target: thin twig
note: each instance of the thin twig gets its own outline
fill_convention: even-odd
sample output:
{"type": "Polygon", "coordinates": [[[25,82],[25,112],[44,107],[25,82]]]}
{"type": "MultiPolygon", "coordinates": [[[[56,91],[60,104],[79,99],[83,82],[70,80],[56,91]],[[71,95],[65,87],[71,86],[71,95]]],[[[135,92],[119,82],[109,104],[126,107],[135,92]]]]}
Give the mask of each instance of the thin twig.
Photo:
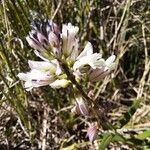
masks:
{"type": "Polygon", "coordinates": [[[112,43],[116,38],[120,29],[124,19],[126,15],[127,9],[130,2],[130,0],[127,0],[126,3],[126,5],[124,9],[123,13],[121,17],[121,19],[115,31],[115,33],[113,37],[112,37],[110,41],[107,45],[107,48],[109,48],[112,43]]]}
{"type": "Polygon", "coordinates": [[[52,21],[55,17],[61,6],[62,2],[62,0],[60,0],[56,9],[52,17],[51,18],[52,21]]]}
{"type": "Polygon", "coordinates": [[[49,121],[47,121],[49,113],[49,108],[45,106],[47,108],[44,109],[43,120],[43,124],[42,122],[43,126],[42,137],[42,144],[41,147],[42,145],[42,150],[45,150],[46,148],[46,141],[47,127],[47,122],[49,121]]]}
{"type": "Polygon", "coordinates": [[[145,60],[145,65],[143,75],[140,81],[139,88],[138,92],[137,97],[138,98],[142,97],[143,92],[145,83],[146,77],[150,69],[150,60],[147,59],[149,59],[148,56],[148,51],[146,39],[145,34],[145,27],[143,23],[142,25],[142,30],[143,40],[144,46],[145,60]]]}

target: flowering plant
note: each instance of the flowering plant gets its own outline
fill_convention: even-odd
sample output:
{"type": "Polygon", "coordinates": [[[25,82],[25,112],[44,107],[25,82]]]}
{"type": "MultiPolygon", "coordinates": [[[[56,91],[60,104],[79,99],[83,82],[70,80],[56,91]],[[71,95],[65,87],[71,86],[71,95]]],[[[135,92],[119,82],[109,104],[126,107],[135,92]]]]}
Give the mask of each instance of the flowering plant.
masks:
{"type": "MultiPolygon", "coordinates": [[[[40,21],[35,19],[31,24],[31,30],[26,38],[29,45],[33,48],[36,55],[42,59],[42,61],[33,61],[29,60],[28,63],[31,71],[27,73],[19,73],[18,76],[21,80],[25,81],[25,86],[26,90],[30,90],[35,87],[45,86],[48,85],[54,88],[66,88],[71,83],[76,90],[78,94],[74,96],[76,97],[75,101],[76,101],[75,105],[71,110],[79,115],[85,116],[91,118],[91,117],[95,118],[96,116],[99,125],[99,113],[95,101],[86,94],[82,88],[80,81],[86,81],[92,82],[99,81],[108,75],[114,70],[115,66],[115,55],[110,56],[108,59],[104,60],[101,53],[94,53],[92,45],[89,41],[81,53],[79,50],[79,39],[77,38],[77,34],[79,30],[78,26],[74,26],[70,23],[62,25],[62,30],[51,20],[44,20],[40,21]]],[[[97,127],[97,123],[91,123],[87,132],[88,137],[91,142],[93,141],[96,134],[97,127]]]]}

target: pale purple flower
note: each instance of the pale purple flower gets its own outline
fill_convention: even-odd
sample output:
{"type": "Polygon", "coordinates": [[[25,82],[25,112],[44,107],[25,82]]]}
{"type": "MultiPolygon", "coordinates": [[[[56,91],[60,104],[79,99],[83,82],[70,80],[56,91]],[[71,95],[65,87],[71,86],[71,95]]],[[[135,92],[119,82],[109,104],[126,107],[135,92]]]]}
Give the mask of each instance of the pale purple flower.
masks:
{"type": "Polygon", "coordinates": [[[76,113],[76,114],[85,116],[89,116],[89,112],[88,108],[86,104],[81,96],[79,97],[80,96],[76,97],[76,103],[74,107],[72,108],[72,112],[76,113]]]}
{"type": "Polygon", "coordinates": [[[96,136],[97,132],[97,127],[95,123],[91,123],[91,125],[90,123],[87,131],[87,135],[89,139],[90,142],[93,142],[96,136]]]}
{"type": "Polygon", "coordinates": [[[69,59],[74,61],[78,55],[78,39],[76,37],[77,34],[79,30],[80,29],[76,26],[74,26],[70,23],[66,24],[68,25],[64,24],[62,27],[62,31],[61,35],[62,41],[62,48],[63,54],[67,59],[69,56],[69,59]]]}
{"type": "Polygon", "coordinates": [[[74,74],[78,79],[82,74],[86,74],[90,81],[98,81],[106,76],[111,73],[112,69],[113,71],[115,67],[115,62],[114,62],[116,57],[115,56],[115,55],[110,56],[106,61],[103,59],[101,54],[99,53],[93,53],[93,48],[90,42],[88,42],[85,47],[84,49],[76,59],[76,60],[73,66],[74,74]]]}
{"type": "Polygon", "coordinates": [[[25,81],[25,87],[27,91],[32,89],[34,87],[38,87],[48,85],[53,82],[55,81],[55,76],[51,74],[49,73],[51,72],[41,72],[43,71],[32,69],[34,70],[29,71],[31,72],[25,73],[19,73],[18,76],[20,79],[21,80],[25,81]]]}

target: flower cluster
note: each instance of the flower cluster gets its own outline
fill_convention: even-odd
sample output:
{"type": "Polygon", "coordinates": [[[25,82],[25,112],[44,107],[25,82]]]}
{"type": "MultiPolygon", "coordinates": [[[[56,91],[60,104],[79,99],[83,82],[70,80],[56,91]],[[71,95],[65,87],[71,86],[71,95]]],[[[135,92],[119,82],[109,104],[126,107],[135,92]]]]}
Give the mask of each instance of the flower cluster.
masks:
{"type": "MultiPolygon", "coordinates": [[[[37,87],[49,85],[53,88],[65,88],[71,83],[75,84],[76,80],[82,78],[82,80],[87,79],[91,82],[99,81],[109,74],[115,67],[115,55],[110,56],[107,60],[104,60],[101,53],[94,53],[92,45],[89,41],[81,53],[79,50],[79,39],[77,38],[77,34],[79,30],[78,26],[74,26],[70,23],[62,25],[62,31],[52,20],[44,20],[40,21],[36,20],[31,23],[31,30],[26,38],[29,45],[33,48],[36,55],[42,59],[42,61],[33,61],[29,60],[28,63],[31,71],[26,73],[19,73],[18,76],[21,80],[25,81],[25,86],[26,90],[30,90],[34,87],[37,87]],[[69,77],[70,73],[73,77],[73,81],[69,77]],[[62,64],[65,64],[65,70],[62,64]],[[68,74],[69,71],[69,76],[68,74]]],[[[76,96],[76,102],[74,107],[73,107],[72,111],[80,115],[87,117],[91,115],[87,104],[84,100],[85,97],[83,97],[80,95],[76,96]]],[[[90,124],[87,133],[88,138],[92,142],[97,132],[97,128],[96,124],[90,124]]]]}
{"type": "Polygon", "coordinates": [[[38,87],[42,86],[49,85],[53,88],[58,88],[65,87],[71,82],[67,78],[60,65],[57,59],[61,60],[67,64],[74,75],[79,78],[84,77],[81,75],[85,74],[89,80],[89,81],[93,82],[94,81],[98,81],[103,78],[107,75],[114,69],[115,65],[114,61],[116,56],[112,55],[105,61],[100,53],[93,53],[93,48],[90,42],[87,43],[83,51],[80,54],[79,47],[79,41],[77,37],[76,37],[79,30],[78,26],[74,26],[70,23],[62,25],[62,29],[61,32],[59,28],[52,20],[44,20],[42,21],[36,20],[31,23],[31,30],[26,38],[27,41],[32,48],[35,49],[34,53],[44,61],[28,61],[31,71],[27,73],[19,73],[18,76],[21,80],[25,81],[25,88],[30,91],[34,87],[38,87]]]}

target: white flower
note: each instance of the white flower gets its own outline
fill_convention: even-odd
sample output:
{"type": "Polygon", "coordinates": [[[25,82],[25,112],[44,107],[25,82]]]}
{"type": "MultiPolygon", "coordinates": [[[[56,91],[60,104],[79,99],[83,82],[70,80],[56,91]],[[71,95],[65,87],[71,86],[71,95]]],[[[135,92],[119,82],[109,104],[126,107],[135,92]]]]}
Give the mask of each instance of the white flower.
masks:
{"type": "Polygon", "coordinates": [[[92,67],[92,69],[95,69],[101,66],[103,66],[105,61],[103,60],[105,59],[100,58],[103,56],[99,53],[93,53],[93,48],[90,42],[88,42],[85,47],[83,51],[81,53],[77,58],[76,62],[74,63],[73,68],[74,71],[81,68],[82,67],[86,65],[88,65],[92,67]]]}
{"type": "Polygon", "coordinates": [[[76,37],[77,32],[78,34],[79,28],[76,26],[74,26],[70,23],[69,22],[66,26],[65,23],[62,27],[62,32],[61,36],[63,41],[62,49],[64,56],[69,57],[69,55],[71,59],[75,59],[78,55],[78,39],[76,37]]]}
{"type": "Polygon", "coordinates": [[[88,108],[86,104],[81,96],[77,96],[76,99],[76,103],[74,107],[73,107],[71,111],[79,115],[89,116],[89,113],[88,108]]]}
{"type": "Polygon", "coordinates": [[[93,53],[93,48],[90,42],[88,42],[85,47],[84,49],[76,59],[76,60],[73,66],[74,74],[74,75],[78,77],[82,75],[82,73],[87,73],[87,77],[88,76],[90,81],[98,81],[103,78],[107,75],[111,73],[112,69],[113,71],[115,67],[115,63],[114,63],[116,56],[114,55],[110,56],[106,61],[103,59],[101,54],[99,53],[93,53]],[[89,67],[90,65],[90,69],[89,67]]]}
{"type": "Polygon", "coordinates": [[[32,69],[34,70],[29,71],[31,72],[25,73],[19,73],[18,76],[20,79],[21,80],[25,81],[25,86],[26,90],[30,90],[34,87],[38,87],[48,85],[53,82],[55,81],[55,76],[50,74],[50,72],[41,72],[43,71],[32,69]]]}
{"type": "Polygon", "coordinates": [[[89,80],[92,81],[98,81],[102,79],[107,76],[107,75],[111,73],[111,71],[115,69],[116,63],[114,62],[116,57],[117,56],[113,55],[111,56],[105,61],[104,65],[97,68],[98,69],[92,70],[89,74],[89,80]]]}
{"type": "Polygon", "coordinates": [[[31,69],[31,71],[27,73],[19,73],[18,76],[20,79],[21,80],[25,81],[25,87],[27,90],[31,90],[34,87],[38,87],[48,85],[52,83],[56,80],[56,76],[60,75],[62,73],[61,69],[57,60],[52,60],[51,62],[45,61],[33,61],[29,60],[28,62],[29,66],[31,69]]]}

